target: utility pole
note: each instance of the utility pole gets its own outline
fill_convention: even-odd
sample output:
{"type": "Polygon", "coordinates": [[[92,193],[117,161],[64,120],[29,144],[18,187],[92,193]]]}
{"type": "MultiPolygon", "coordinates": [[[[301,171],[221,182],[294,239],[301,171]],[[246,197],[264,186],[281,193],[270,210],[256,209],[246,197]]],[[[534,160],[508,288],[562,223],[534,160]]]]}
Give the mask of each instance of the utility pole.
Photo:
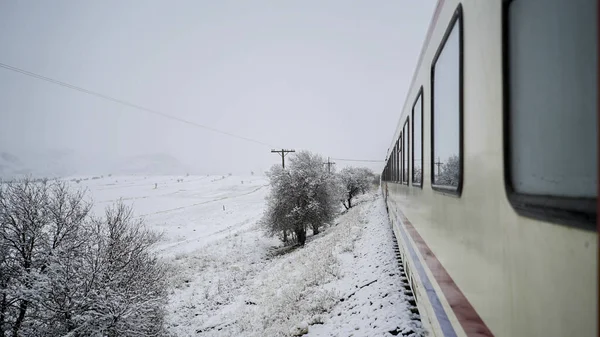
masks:
{"type": "Polygon", "coordinates": [[[330,157],[328,157],[328,161],[325,163],[322,164],[327,165],[328,169],[328,173],[331,173],[331,166],[336,164],[335,162],[331,162],[330,159],[330,157]]]}
{"type": "Polygon", "coordinates": [[[437,166],[438,170],[438,176],[441,173],[440,168],[440,166],[444,163],[440,162],[440,158],[438,156],[438,161],[433,163],[437,166]]]}
{"type": "Polygon", "coordinates": [[[292,153],[296,151],[292,149],[290,150],[283,149],[279,150],[275,150],[273,149],[272,148],[271,153],[277,153],[281,156],[282,162],[282,167],[284,170],[285,166],[285,159],[284,161],[285,155],[287,155],[288,153],[292,153]]]}

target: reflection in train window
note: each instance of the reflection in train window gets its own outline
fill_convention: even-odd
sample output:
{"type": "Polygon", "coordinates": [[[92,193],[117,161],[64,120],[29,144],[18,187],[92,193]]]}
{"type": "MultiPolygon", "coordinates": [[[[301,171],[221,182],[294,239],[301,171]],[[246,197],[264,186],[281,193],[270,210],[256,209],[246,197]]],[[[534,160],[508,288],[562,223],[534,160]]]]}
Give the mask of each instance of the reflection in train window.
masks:
{"type": "Polygon", "coordinates": [[[403,174],[402,181],[404,184],[408,184],[409,178],[409,162],[408,164],[409,158],[409,123],[408,118],[404,125],[403,130],[403,147],[404,151],[402,161],[403,159],[403,174]]]}
{"type": "Polygon", "coordinates": [[[441,45],[436,54],[431,71],[432,93],[432,182],[434,189],[442,189],[449,192],[460,193],[460,189],[462,169],[460,132],[461,128],[461,90],[462,80],[461,75],[462,69],[461,50],[462,46],[461,37],[460,8],[453,19],[441,45]]]}
{"type": "Polygon", "coordinates": [[[392,181],[396,181],[396,152],[398,152],[398,145],[394,145],[394,149],[392,151],[392,181]]]}
{"type": "Polygon", "coordinates": [[[598,36],[596,19],[598,2],[585,0],[562,1],[558,0],[520,0],[511,2],[508,7],[506,32],[508,41],[506,57],[508,79],[505,83],[508,95],[507,111],[509,118],[508,131],[507,180],[513,192],[522,196],[528,196],[529,200],[520,200],[518,204],[535,204],[543,208],[548,207],[578,212],[588,213],[588,219],[595,218],[597,191],[597,82],[598,36]]]}
{"type": "Polygon", "coordinates": [[[388,174],[389,178],[389,181],[393,181],[394,176],[393,175],[394,168],[393,161],[395,149],[395,147],[392,147],[389,157],[388,164],[389,162],[389,170],[388,174]]]}
{"type": "Polygon", "coordinates": [[[412,112],[412,121],[413,125],[412,142],[413,153],[412,162],[412,182],[414,186],[422,186],[422,115],[422,93],[419,93],[418,97],[413,107],[412,112]]]}
{"type": "Polygon", "coordinates": [[[390,160],[388,156],[386,164],[384,171],[383,178],[384,181],[390,181],[390,160]]]}
{"type": "Polygon", "coordinates": [[[390,181],[396,181],[396,159],[397,145],[394,145],[390,158],[390,170],[391,168],[390,177],[390,181]]]}
{"type": "Polygon", "coordinates": [[[398,182],[402,179],[400,177],[401,171],[401,165],[400,158],[402,154],[401,143],[401,137],[396,143],[395,162],[395,181],[398,182]]]}

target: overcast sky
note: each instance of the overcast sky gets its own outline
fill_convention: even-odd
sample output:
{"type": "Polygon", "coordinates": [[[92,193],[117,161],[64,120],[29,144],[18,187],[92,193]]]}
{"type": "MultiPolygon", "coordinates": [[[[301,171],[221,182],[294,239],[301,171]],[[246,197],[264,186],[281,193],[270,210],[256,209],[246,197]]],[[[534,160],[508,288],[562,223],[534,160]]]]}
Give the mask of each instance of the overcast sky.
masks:
{"type": "MultiPolygon", "coordinates": [[[[5,1],[0,2],[0,62],[79,86],[191,121],[279,147],[306,149],[336,158],[383,159],[391,141],[435,4],[435,0],[347,1],[336,0],[272,1],[5,1]]],[[[17,154],[32,150],[60,149],[92,155],[98,162],[138,154],[168,153],[206,173],[263,171],[280,160],[269,147],[229,137],[110,102],[0,68],[0,149],[17,154]]],[[[383,163],[369,166],[381,170],[383,163]]]]}

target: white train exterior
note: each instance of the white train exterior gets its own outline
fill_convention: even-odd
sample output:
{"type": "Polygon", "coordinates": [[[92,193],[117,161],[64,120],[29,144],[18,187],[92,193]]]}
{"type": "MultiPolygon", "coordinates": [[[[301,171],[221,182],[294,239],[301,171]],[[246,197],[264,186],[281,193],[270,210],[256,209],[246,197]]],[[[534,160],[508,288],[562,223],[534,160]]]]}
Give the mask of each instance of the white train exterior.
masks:
{"type": "Polygon", "coordinates": [[[393,139],[386,155],[386,165],[382,175],[382,189],[423,323],[433,336],[596,336],[598,332],[598,235],[597,231],[598,155],[598,0],[468,0],[462,1],[440,0],[437,5],[393,139]]]}

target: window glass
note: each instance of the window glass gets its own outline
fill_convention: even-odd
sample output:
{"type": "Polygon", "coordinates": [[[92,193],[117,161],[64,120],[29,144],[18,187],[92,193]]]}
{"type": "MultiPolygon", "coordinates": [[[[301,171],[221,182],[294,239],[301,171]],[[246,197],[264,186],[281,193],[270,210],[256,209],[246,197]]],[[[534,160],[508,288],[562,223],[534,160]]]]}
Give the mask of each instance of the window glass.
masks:
{"type": "Polygon", "coordinates": [[[408,120],[407,120],[404,125],[403,130],[403,147],[404,151],[403,156],[403,176],[402,181],[407,184],[408,184],[409,178],[409,162],[408,164],[409,158],[409,125],[408,120]]]}
{"type": "Polygon", "coordinates": [[[390,174],[390,181],[395,181],[395,176],[396,162],[395,164],[396,158],[396,146],[395,144],[392,150],[392,153],[390,161],[391,161],[390,166],[391,171],[390,174]]]}
{"type": "Polygon", "coordinates": [[[397,145],[395,145],[393,149],[392,167],[392,181],[396,181],[396,165],[397,167],[396,161],[397,145]]]}
{"type": "Polygon", "coordinates": [[[558,0],[519,0],[511,3],[508,9],[508,71],[510,139],[509,159],[512,186],[516,193],[531,195],[593,198],[597,197],[597,37],[597,1],[579,0],[566,1],[558,0]]]}
{"type": "Polygon", "coordinates": [[[432,113],[433,145],[432,172],[434,185],[449,187],[458,190],[460,182],[461,163],[460,158],[460,87],[461,84],[460,75],[461,68],[460,57],[459,20],[453,23],[449,35],[439,51],[432,70],[432,113]]]}
{"type": "Polygon", "coordinates": [[[397,181],[397,182],[401,180],[401,163],[400,159],[402,155],[402,151],[401,144],[402,138],[401,138],[397,141],[396,146],[396,150],[397,148],[395,160],[396,166],[396,177],[395,181],[397,181]]]}
{"type": "Polygon", "coordinates": [[[389,159],[384,169],[384,178],[387,182],[389,179],[389,175],[388,177],[389,169],[389,159]]]}
{"type": "Polygon", "coordinates": [[[391,167],[390,165],[391,171],[390,180],[393,181],[395,181],[395,173],[396,165],[395,160],[396,162],[396,146],[394,146],[392,151],[391,162],[391,167]]]}
{"type": "Polygon", "coordinates": [[[412,179],[413,185],[422,185],[422,94],[419,94],[418,98],[413,108],[412,118],[413,128],[413,136],[412,140],[413,148],[412,179]]]}
{"type": "Polygon", "coordinates": [[[386,165],[385,172],[385,177],[386,181],[389,181],[390,179],[389,173],[390,171],[390,161],[388,157],[388,161],[386,165]]]}

